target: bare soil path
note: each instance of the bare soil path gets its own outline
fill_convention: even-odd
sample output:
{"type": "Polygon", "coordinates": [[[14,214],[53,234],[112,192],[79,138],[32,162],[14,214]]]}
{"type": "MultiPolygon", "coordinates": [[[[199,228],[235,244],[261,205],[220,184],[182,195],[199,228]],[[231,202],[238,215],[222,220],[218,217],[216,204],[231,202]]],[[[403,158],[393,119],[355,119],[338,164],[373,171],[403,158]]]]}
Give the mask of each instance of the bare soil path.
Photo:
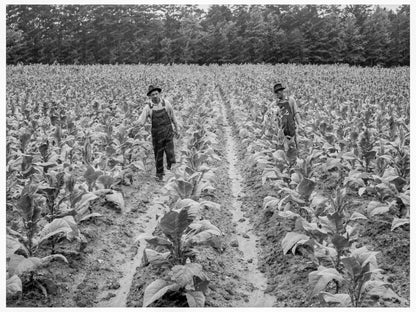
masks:
{"type": "Polygon", "coordinates": [[[139,216],[133,223],[133,225],[140,225],[143,221],[143,219],[148,221],[142,232],[135,238],[133,243],[138,246],[136,255],[129,261],[121,265],[119,269],[122,276],[118,282],[120,286],[116,291],[105,290],[100,294],[99,299],[98,307],[126,307],[127,299],[132,283],[133,277],[136,271],[136,268],[141,266],[143,253],[146,245],[145,238],[152,236],[152,233],[157,224],[157,219],[165,209],[164,205],[168,199],[168,197],[160,194],[160,192],[153,194],[149,207],[144,216],[139,216]],[[108,297],[111,292],[111,299],[104,301],[103,299],[108,297]]]}
{"type": "MultiPolygon", "coordinates": [[[[242,185],[243,179],[239,171],[236,144],[232,134],[232,129],[226,117],[224,121],[224,126],[226,142],[226,158],[229,165],[228,173],[231,183],[232,198],[231,203],[232,220],[237,224],[236,229],[236,238],[238,242],[239,249],[242,251],[243,259],[247,264],[248,268],[247,272],[243,275],[244,279],[252,283],[254,287],[249,296],[248,302],[240,302],[235,306],[250,307],[272,307],[275,301],[274,297],[264,293],[267,287],[267,280],[263,273],[258,270],[258,250],[257,246],[259,239],[254,233],[252,225],[242,209],[242,202],[240,199],[242,192],[242,185]]],[[[227,116],[225,115],[226,108],[221,100],[222,106],[223,116],[227,116]]]]}

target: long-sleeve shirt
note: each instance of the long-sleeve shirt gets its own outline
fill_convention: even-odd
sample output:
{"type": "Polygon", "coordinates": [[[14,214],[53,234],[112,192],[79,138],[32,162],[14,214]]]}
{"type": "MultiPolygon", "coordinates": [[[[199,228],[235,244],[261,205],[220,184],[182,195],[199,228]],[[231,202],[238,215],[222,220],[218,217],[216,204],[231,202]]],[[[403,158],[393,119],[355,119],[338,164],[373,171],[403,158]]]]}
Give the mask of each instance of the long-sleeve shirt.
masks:
{"type": "Polygon", "coordinates": [[[275,103],[287,101],[289,102],[289,106],[291,107],[294,118],[297,124],[299,125],[300,121],[300,115],[297,104],[296,105],[296,100],[292,96],[286,97],[285,97],[281,100],[277,100],[277,102],[275,103]]]}
{"type": "Polygon", "coordinates": [[[299,125],[300,121],[300,115],[296,102],[296,100],[291,96],[288,97],[289,104],[293,111],[294,117],[297,124],[299,125]]]}
{"type": "Polygon", "coordinates": [[[288,101],[291,108],[293,112],[293,116],[297,125],[301,124],[300,123],[300,115],[296,102],[296,100],[291,96],[287,97],[285,97],[281,100],[274,100],[273,105],[270,105],[264,114],[263,121],[263,125],[268,125],[268,127],[272,127],[278,124],[279,115],[279,111],[277,103],[280,101],[288,101]]]}
{"type": "MultiPolygon", "coordinates": [[[[153,109],[149,106],[151,105],[146,105],[143,110],[139,118],[138,122],[138,126],[142,126],[147,120],[152,118],[152,113],[153,109]]],[[[165,105],[164,107],[168,113],[169,117],[175,128],[176,130],[177,128],[177,123],[173,108],[169,101],[165,99],[161,99],[161,101],[164,101],[165,105]]]]}

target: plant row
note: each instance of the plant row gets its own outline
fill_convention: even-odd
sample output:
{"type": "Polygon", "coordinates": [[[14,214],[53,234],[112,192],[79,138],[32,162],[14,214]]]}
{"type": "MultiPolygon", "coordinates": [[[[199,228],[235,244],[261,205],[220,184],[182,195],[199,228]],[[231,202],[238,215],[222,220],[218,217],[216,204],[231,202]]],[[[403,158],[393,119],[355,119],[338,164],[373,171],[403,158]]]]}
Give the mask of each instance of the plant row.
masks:
{"type": "MultiPolygon", "coordinates": [[[[81,231],[97,218],[105,218],[99,207],[104,205],[121,213],[125,210],[124,196],[121,190],[122,185],[141,187],[136,178],[139,172],[149,169],[149,159],[153,158],[148,128],[136,129],[135,122],[145,103],[145,95],[139,96],[125,86],[134,69],[130,67],[125,79],[115,83],[113,79],[115,69],[108,67],[84,67],[58,66],[54,67],[34,65],[20,68],[9,67],[7,73],[7,141],[6,149],[7,243],[7,297],[11,298],[35,286],[47,297],[48,293],[47,285],[54,279],[41,273],[43,268],[56,258],[68,263],[68,255],[81,254],[89,242],[81,231]]],[[[180,81],[167,79],[164,86],[169,91],[168,95],[175,102],[180,81]]],[[[149,81],[157,81],[157,72],[154,77],[148,77],[149,81]]],[[[140,72],[135,79],[142,77],[140,72]]],[[[180,109],[178,115],[182,119],[180,109]]]]}
{"type": "MultiPolygon", "coordinates": [[[[286,139],[279,127],[280,122],[272,103],[258,98],[256,93],[251,93],[251,88],[259,82],[251,80],[245,81],[246,89],[232,80],[221,90],[230,105],[240,139],[247,148],[246,156],[250,166],[261,170],[262,184],[273,189],[276,195],[264,197],[263,212],[276,214],[280,217],[294,220],[294,228],[280,241],[283,253],[300,253],[312,260],[316,270],[309,273],[309,286],[308,301],[318,297],[323,305],[358,306],[372,305],[371,298],[394,300],[406,305],[406,300],[395,293],[378,267],[376,256],[378,252],[362,244],[359,231],[366,227],[367,221],[390,222],[392,231],[409,224],[410,193],[409,160],[409,127],[407,115],[402,116],[407,102],[393,104],[385,100],[378,103],[340,102],[322,103],[320,110],[304,97],[300,106],[303,119],[298,132],[299,150],[291,141],[286,139]],[[357,207],[351,205],[354,200],[363,204],[357,207]],[[385,113],[385,107],[389,107],[389,118],[385,113]]],[[[399,83],[407,84],[403,78],[399,83]]],[[[338,80],[346,79],[340,75],[338,80]]],[[[330,91],[336,93],[337,89],[330,91]]]]}
{"type": "MultiPolygon", "coordinates": [[[[210,247],[220,248],[222,231],[204,217],[204,209],[220,209],[220,205],[208,199],[215,197],[215,168],[213,162],[220,159],[212,146],[217,143],[216,135],[212,130],[215,120],[213,106],[192,106],[193,112],[187,116],[187,124],[181,152],[181,164],[175,168],[174,174],[166,183],[164,187],[169,190],[172,204],[161,218],[155,230],[156,235],[145,240],[152,247],[144,250],[144,265],[151,265],[155,270],[159,269],[160,277],[152,282],[144,289],[143,308],[152,305],[163,305],[163,302],[156,302],[169,292],[178,296],[185,295],[188,307],[205,307],[205,297],[208,287],[209,279],[202,266],[197,260],[201,249],[210,247]]],[[[208,91],[201,87],[194,101],[200,101],[208,91]]]]}

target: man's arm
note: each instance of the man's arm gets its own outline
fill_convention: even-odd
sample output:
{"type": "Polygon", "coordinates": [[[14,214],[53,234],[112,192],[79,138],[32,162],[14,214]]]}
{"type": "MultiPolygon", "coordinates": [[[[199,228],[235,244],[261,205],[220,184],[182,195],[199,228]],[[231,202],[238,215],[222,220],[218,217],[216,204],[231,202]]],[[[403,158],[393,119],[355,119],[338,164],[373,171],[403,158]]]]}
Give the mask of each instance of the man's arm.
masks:
{"type": "Polygon", "coordinates": [[[300,123],[300,115],[295,99],[292,97],[289,98],[289,103],[292,108],[295,120],[297,125],[301,124],[300,123]]]}
{"type": "Polygon", "coordinates": [[[143,110],[140,116],[139,117],[138,121],[136,126],[139,127],[143,126],[146,121],[146,120],[149,115],[150,108],[149,105],[146,105],[143,110]]]}

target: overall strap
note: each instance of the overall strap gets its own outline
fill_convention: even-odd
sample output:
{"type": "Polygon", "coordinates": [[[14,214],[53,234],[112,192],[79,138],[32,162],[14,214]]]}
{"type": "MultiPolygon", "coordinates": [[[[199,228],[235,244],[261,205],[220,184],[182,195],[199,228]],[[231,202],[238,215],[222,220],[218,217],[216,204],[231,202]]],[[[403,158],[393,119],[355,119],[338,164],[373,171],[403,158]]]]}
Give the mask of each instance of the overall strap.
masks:
{"type": "MultiPolygon", "coordinates": [[[[162,107],[165,107],[166,106],[165,101],[165,99],[162,99],[162,107]]],[[[153,105],[154,106],[152,102],[148,102],[149,107],[152,109],[153,109],[153,105]]]]}
{"type": "MultiPolygon", "coordinates": [[[[153,112],[153,108],[154,106],[152,102],[148,102],[148,105],[150,109],[150,118],[152,118],[153,112]]],[[[162,107],[165,107],[166,103],[165,105],[165,101],[166,100],[162,99],[162,107]]]]}

